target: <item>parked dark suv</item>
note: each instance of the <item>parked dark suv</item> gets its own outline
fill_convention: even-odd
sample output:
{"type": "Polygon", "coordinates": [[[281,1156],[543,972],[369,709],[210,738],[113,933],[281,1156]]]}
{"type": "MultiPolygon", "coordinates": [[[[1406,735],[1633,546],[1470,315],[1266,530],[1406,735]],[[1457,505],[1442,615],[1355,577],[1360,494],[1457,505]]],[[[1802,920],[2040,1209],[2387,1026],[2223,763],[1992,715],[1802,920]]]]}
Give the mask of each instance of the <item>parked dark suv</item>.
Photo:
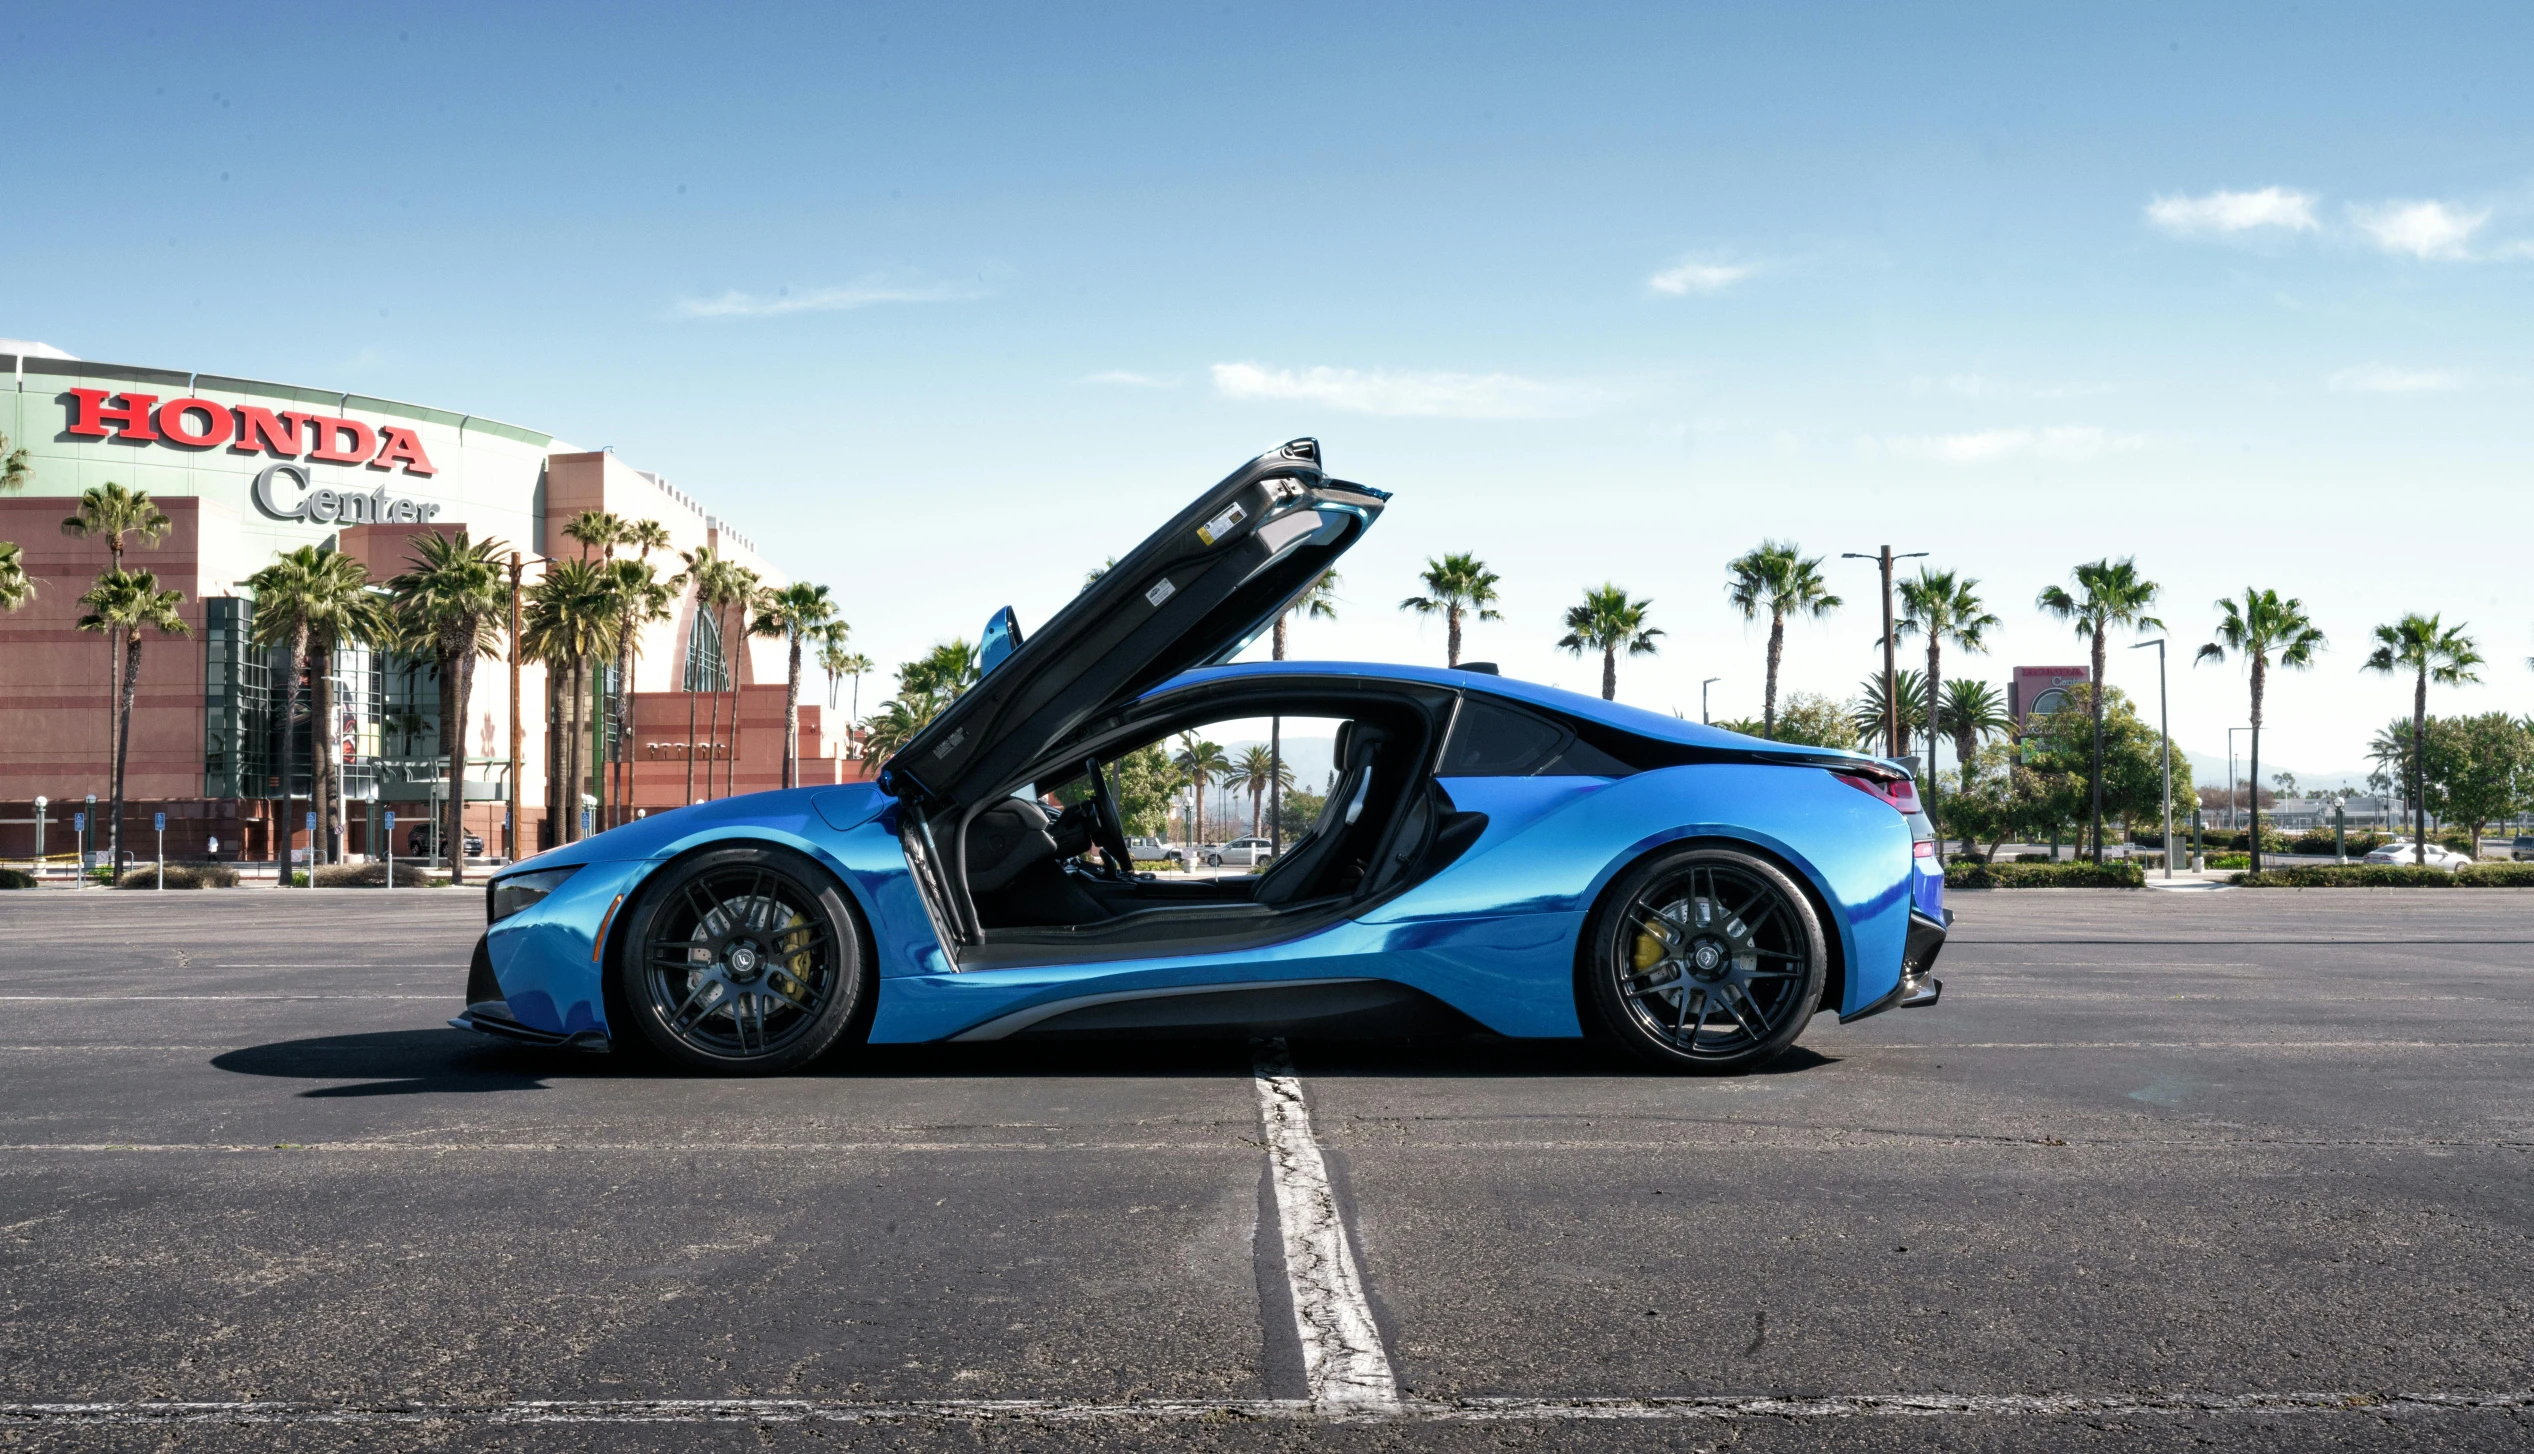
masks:
{"type": "Polygon", "coordinates": [[[2512,861],[2523,861],[2534,860],[2534,835],[2518,835],[2512,840],[2510,857],[2512,861]]]}
{"type": "MultiPolygon", "coordinates": [[[[420,857],[429,855],[432,839],[431,825],[427,823],[411,829],[406,848],[407,856],[420,857]]],[[[485,843],[480,835],[469,832],[465,838],[464,849],[466,856],[481,858],[485,852],[485,843]]]]}

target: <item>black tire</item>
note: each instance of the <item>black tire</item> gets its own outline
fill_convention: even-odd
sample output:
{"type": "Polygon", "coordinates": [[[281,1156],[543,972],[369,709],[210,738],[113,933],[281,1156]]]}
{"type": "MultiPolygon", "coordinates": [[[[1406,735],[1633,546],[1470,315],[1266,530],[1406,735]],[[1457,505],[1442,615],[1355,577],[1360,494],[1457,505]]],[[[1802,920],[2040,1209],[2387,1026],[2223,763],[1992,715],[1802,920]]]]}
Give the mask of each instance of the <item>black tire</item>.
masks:
{"type": "Polygon", "coordinates": [[[1720,1074],[1744,1071],[1775,1058],[1792,1045],[1819,1005],[1828,962],[1827,942],[1813,902],[1781,868],[1755,854],[1724,847],[1691,847],[1656,855],[1623,874],[1608,891],[1587,935],[1580,971],[1587,1027],[1648,1063],[1674,1072],[1720,1074]]]}
{"type": "Polygon", "coordinates": [[[1206,866],[1213,868],[1218,868],[1222,866],[1224,861],[1220,853],[1211,853],[1206,856],[1205,861],[1206,866]]]}
{"type": "Polygon", "coordinates": [[[803,1067],[833,1047],[857,1017],[871,993],[869,969],[854,909],[829,875],[797,854],[772,846],[736,845],[710,850],[673,865],[645,884],[626,919],[616,963],[622,1000],[646,1043],[685,1067],[728,1074],[777,1074],[803,1067]]]}

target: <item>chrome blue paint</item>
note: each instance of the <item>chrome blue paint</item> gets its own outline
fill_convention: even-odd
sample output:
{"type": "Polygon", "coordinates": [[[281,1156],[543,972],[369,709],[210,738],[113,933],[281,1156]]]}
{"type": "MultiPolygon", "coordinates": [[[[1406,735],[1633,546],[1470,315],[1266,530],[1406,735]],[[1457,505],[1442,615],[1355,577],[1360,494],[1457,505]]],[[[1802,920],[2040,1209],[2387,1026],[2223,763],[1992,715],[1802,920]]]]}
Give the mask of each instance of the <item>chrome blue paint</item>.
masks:
{"type": "MultiPolygon", "coordinates": [[[[899,841],[896,800],[872,784],[755,794],[661,813],[528,861],[538,867],[591,864],[554,896],[491,930],[494,966],[517,1015],[540,1029],[604,1028],[599,966],[590,962],[589,937],[615,893],[631,895],[658,865],[718,842],[774,843],[794,849],[835,873],[870,926],[880,988],[870,1039],[883,1042],[942,1039],[1014,1012],[1091,994],[1316,978],[1381,978],[1419,988],[1507,1036],[1579,1035],[1573,992],[1575,945],[1599,896],[1617,874],[1646,854],[1689,839],[1736,842],[1776,858],[1817,893],[1846,968],[1843,1013],[1877,1001],[1897,985],[1910,905],[1941,919],[1941,867],[1912,859],[1908,823],[1888,805],[1811,765],[1712,761],[1614,778],[1450,778],[1443,785],[1457,808],[1489,815],[1482,836],[1442,873],[1352,920],[1261,949],[957,972],[916,889],[899,841]],[[522,995],[548,1019],[532,1021],[522,995]]],[[[1424,683],[1527,702],[1690,747],[1762,747],[1774,757],[1827,767],[1866,761],[1856,754],[1770,743],[1532,683],[1443,669],[1348,663],[1284,663],[1205,668],[1165,683],[1154,696],[1222,678],[1296,676],[1424,683]]]]}

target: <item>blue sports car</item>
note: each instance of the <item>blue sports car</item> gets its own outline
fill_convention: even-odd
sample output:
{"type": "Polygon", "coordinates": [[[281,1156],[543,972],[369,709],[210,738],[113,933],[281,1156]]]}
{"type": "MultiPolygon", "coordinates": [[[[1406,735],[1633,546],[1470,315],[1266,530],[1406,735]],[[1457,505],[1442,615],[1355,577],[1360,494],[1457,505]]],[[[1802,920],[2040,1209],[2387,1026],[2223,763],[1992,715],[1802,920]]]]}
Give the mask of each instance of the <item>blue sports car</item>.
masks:
{"type": "Polygon", "coordinates": [[[1438,669],[1345,662],[1229,663],[1373,525],[1388,495],[1325,475],[1316,441],[1276,448],[1232,473],[1105,572],[1026,640],[1008,607],[986,629],[979,680],[892,756],[875,783],[756,793],[658,814],[532,858],[495,876],[458,1026],[532,1044],[653,1050],[688,1067],[721,1072],[791,1071],[842,1045],[1073,1034],[1349,1033],[1454,1027],[1517,1037],[1598,1037],[1672,1071],[1741,1071],[1782,1053],[1822,1009],[1849,1020],[1938,998],[1930,970],[1945,936],[1941,867],[1908,770],[1868,756],[1760,740],[1497,675],[1485,665],[1438,669]],[[1264,726],[1281,760],[1317,771],[1285,803],[1308,816],[1272,861],[1245,873],[1144,872],[1129,842],[1129,812],[1149,823],[1177,773],[1159,747],[1264,726]]]}

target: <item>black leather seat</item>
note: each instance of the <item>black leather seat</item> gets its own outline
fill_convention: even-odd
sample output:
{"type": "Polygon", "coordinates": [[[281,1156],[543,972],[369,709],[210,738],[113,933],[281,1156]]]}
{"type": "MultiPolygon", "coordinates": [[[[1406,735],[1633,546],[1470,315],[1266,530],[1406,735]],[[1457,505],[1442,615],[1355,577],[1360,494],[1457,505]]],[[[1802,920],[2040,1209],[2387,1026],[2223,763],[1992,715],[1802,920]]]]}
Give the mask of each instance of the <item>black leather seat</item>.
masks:
{"type": "MultiPolygon", "coordinates": [[[[1351,865],[1347,847],[1372,827],[1362,821],[1373,794],[1377,770],[1391,737],[1382,729],[1363,722],[1349,722],[1340,726],[1334,746],[1340,773],[1314,826],[1260,875],[1252,901],[1272,906],[1297,902],[1349,886],[1335,881],[1351,865]]],[[[1360,847],[1352,857],[1362,857],[1360,847]]]]}

